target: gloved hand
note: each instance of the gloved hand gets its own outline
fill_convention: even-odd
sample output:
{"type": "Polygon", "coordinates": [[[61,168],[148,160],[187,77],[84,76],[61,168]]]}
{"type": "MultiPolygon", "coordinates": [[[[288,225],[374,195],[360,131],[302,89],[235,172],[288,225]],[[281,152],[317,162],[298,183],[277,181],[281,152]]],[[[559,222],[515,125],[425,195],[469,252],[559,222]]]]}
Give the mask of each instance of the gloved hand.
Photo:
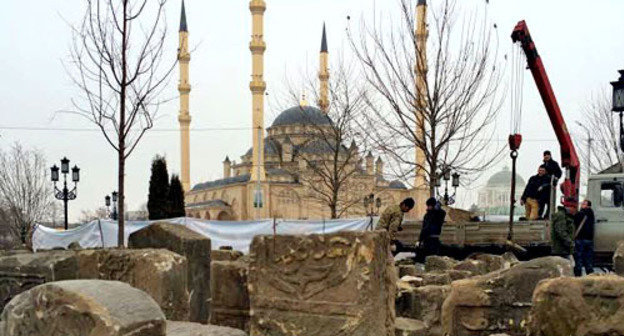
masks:
{"type": "Polygon", "coordinates": [[[415,244],[415,247],[418,248],[421,246],[421,242],[419,241],[418,240],[415,244]]]}
{"type": "Polygon", "coordinates": [[[398,226],[397,231],[402,231],[403,230],[402,226],[398,226]]]}

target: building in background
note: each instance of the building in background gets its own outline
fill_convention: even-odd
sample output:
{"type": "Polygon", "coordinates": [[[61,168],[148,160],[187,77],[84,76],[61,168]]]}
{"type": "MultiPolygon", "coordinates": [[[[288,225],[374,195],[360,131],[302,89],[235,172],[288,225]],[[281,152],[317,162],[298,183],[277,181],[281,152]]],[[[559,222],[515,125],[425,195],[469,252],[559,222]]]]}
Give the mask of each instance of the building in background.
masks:
{"type": "MultiPolygon", "coordinates": [[[[478,204],[479,212],[488,215],[509,215],[510,209],[511,174],[511,172],[509,168],[505,166],[502,170],[496,173],[489,178],[485,186],[478,192],[478,204]]],[[[515,195],[516,203],[516,207],[520,206],[520,198],[526,186],[525,180],[516,173],[516,190],[515,195]]],[[[516,210],[515,212],[520,215],[524,212],[521,213],[516,210]]]]}

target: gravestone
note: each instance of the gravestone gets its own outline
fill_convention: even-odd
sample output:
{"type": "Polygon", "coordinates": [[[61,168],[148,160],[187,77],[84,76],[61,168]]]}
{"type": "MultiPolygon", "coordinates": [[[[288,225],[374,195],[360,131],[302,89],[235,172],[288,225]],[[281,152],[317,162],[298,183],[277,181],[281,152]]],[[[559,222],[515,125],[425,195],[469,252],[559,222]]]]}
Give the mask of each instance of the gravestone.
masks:
{"type": "Polygon", "coordinates": [[[395,278],[393,263],[389,263],[389,239],[386,232],[343,232],[325,235],[271,236],[255,236],[250,249],[249,289],[251,308],[251,336],[293,336],[298,335],[315,336],[338,335],[362,336],[367,335],[394,335],[394,296],[396,283],[386,281],[395,278]]]}
{"type": "Polygon", "coordinates": [[[249,321],[250,317],[249,313],[250,305],[248,289],[248,274],[249,264],[241,260],[235,261],[212,261],[211,266],[211,296],[212,300],[211,305],[210,324],[221,326],[226,326],[249,331],[249,321]]]}
{"type": "Polygon", "coordinates": [[[88,335],[111,336],[139,335],[144,336],[165,336],[165,317],[158,305],[149,295],[124,283],[113,281],[91,280],[67,280],[47,283],[28,290],[14,297],[5,308],[2,314],[2,329],[0,334],[9,336],[84,336],[88,335]]]}
{"type": "Polygon", "coordinates": [[[182,225],[174,224],[166,222],[157,222],[131,234],[129,238],[129,246],[132,248],[163,248],[169,250],[186,257],[188,266],[187,283],[187,288],[190,295],[190,316],[189,320],[193,322],[208,323],[210,304],[210,273],[211,251],[211,243],[210,239],[182,225]]]}

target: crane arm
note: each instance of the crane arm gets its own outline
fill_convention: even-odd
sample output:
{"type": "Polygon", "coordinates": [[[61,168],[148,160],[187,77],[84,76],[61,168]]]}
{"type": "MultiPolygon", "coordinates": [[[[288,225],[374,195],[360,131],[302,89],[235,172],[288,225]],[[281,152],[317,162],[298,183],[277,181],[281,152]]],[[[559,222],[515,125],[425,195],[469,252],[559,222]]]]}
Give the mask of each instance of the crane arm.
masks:
{"type": "Polygon", "coordinates": [[[519,21],[514,29],[511,37],[514,43],[520,43],[521,46],[526,56],[528,65],[536,84],[560,145],[561,158],[562,166],[566,169],[565,180],[561,186],[563,194],[568,203],[578,206],[578,200],[580,180],[580,164],[578,156],[555,96],[542,61],[533,41],[525,21],[519,21]]]}

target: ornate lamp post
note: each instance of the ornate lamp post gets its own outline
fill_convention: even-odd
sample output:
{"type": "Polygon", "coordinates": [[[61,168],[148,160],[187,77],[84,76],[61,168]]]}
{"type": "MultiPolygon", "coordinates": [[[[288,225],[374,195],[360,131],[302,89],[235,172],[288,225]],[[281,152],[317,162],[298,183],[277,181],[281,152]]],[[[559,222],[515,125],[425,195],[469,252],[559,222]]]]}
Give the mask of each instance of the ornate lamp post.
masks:
{"type": "Polygon", "coordinates": [[[610,83],[613,87],[613,91],[612,112],[619,112],[620,126],[620,148],[624,153],[624,125],[623,121],[624,105],[624,70],[619,70],[620,78],[616,81],[610,83]]]}
{"type": "Polygon", "coordinates": [[[77,196],[77,184],[79,180],[79,173],[80,169],[75,165],[71,170],[71,178],[74,183],[74,188],[70,191],[67,186],[67,175],[70,171],[69,164],[70,160],[65,157],[61,160],[60,172],[64,175],[63,188],[59,189],[56,184],[59,180],[59,167],[54,164],[51,168],[51,179],[54,183],[55,193],[55,198],[64,202],[64,229],[67,230],[68,228],[68,200],[74,200],[77,196]]]}
{"type": "Polygon", "coordinates": [[[460,174],[456,172],[451,175],[451,169],[445,166],[442,171],[438,173],[435,180],[435,184],[437,196],[438,200],[442,201],[443,204],[448,206],[454,204],[455,202],[456,191],[460,184],[460,174]],[[445,183],[444,191],[444,195],[440,195],[439,190],[441,186],[442,178],[445,183]],[[451,180],[451,184],[454,189],[453,194],[449,196],[448,189],[448,184],[451,180]]]}
{"type": "Polygon", "coordinates": [[[371,193],[363,198],[363,202],[365,211],[366,211],[366,215],[370,217],[370,222],[369,226],[371,231],[373,228],[373,217],[379,215],[379,211],[382,204],[382,202],[380,198],[379,197],[375,198],[374,194],[371,193]]]}

